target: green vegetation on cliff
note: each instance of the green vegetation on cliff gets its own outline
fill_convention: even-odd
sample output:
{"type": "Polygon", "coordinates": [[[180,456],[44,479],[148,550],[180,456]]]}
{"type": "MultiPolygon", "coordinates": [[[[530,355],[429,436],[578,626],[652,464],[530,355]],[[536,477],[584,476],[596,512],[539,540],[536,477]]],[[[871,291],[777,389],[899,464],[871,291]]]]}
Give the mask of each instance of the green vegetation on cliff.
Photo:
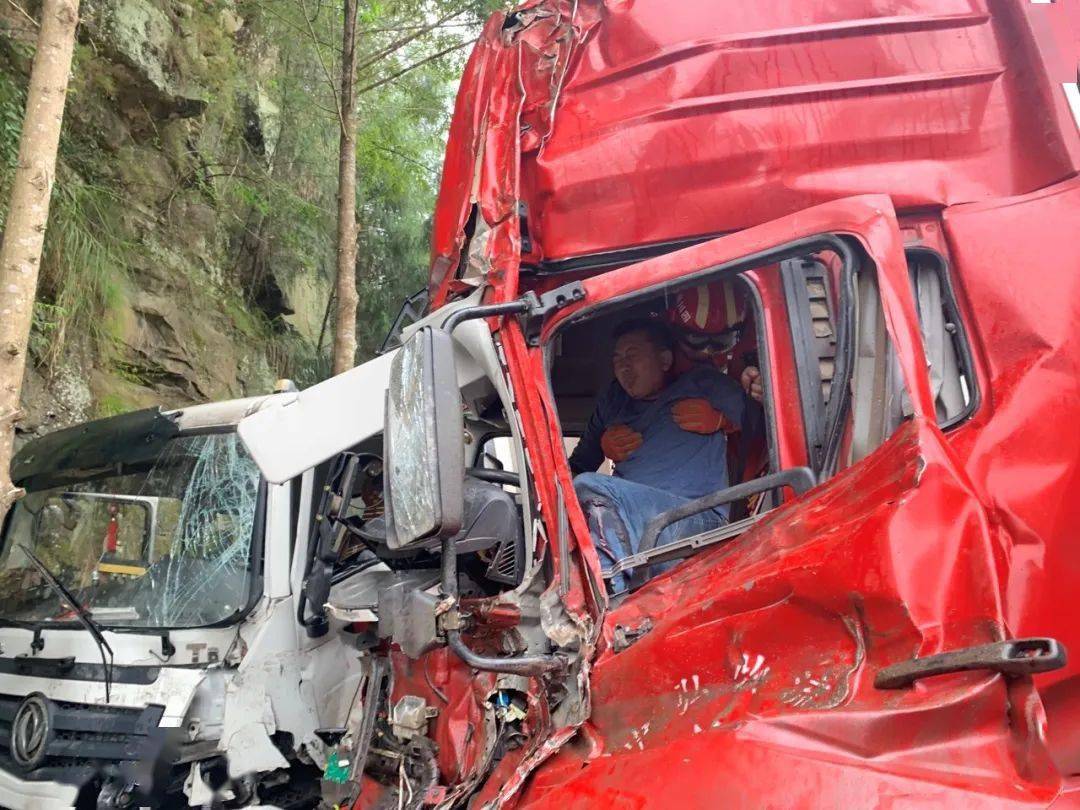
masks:
{"type": "MultiPolygon", "coordinates": [[[[331,326],[327,318],[334,263],[338,125],[332,88],[340,39],[340,6],[320,0],[84,0],[32,337],[33,361],[25,387],[26,431],[153,404],[169,405],[265,392],[279,375],[310,385],[328,373],[331,326]]],[[[360,314],[357,325],[361,359],[375,350],[404,297],[424,285],[429,221],[456,79],[489,3],[480,2],[369,0],[360,4],[358,181],[360,314]]],[[[14,1],[0,5],[0,199],[4,200],[15,156],[34,33],[32,5],[22,10],[14,1]]]]}

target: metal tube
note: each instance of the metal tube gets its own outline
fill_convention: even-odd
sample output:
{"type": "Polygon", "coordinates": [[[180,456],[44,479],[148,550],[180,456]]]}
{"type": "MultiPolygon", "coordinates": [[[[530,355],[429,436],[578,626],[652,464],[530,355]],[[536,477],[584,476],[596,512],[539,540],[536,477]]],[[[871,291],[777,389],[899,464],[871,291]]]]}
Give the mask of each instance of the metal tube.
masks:
{"type": "Polygon", "coordinates": [[[457,580],[457,567],[455,537],[444,537],[441,542],[441,589],[444,595],[456,600],[458,595],[457,580]]]}
{"type": "Polygon", "coordinates": [[[521,299],[501,304],[482,305],[460,309],[450,315],[444,322],[442,328],[448,333],[452,333],[455,328],[464,321],[509,314],[516,314],[528,311],[530,305],[525,301],[521,299]]]}
{"type": "Polygon", "coordinates": [[[557,655],[526,655],[507,657],[484,656],[476,653],[464,643],[459,630],[447,630],[446,634],[449,648],[466,664],[476,669],[500,673],[514,674],[526,676],[538,676],[548,672],[565,671],[568,663],[566,659],[557,655]]]}
{"type": "MultiPolygon", "coordinates": [[[[565,671],[568,662],[565,658],[555,655],[531,655],[504,657],[484,656],[476,653],[466,645],[458,629],[446,629],[448,647],[465,663],[476,669],[494,672],[533,676],[555,671],[565,671]]],[[[458,592],[456,551],[454,537],[442,539],[441,546],[440,586],[444,596],[452,598],[455,603],[452,610],[456,611],[458,592]]]]}

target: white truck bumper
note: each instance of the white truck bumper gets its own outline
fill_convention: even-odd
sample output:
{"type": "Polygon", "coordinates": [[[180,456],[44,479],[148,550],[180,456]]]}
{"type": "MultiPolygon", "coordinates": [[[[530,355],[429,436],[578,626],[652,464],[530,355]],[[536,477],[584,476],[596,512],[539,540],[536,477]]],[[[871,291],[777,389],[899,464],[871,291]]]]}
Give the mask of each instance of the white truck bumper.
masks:
{"type": "Polygon", "coordinates": [[[75,787],[54,782],[36,782],[26,781],[0,768],[0,807],[11,808],[11,810],[54,810],[58,808],[69,808],[73,806],[78,792],[75,787]]]}

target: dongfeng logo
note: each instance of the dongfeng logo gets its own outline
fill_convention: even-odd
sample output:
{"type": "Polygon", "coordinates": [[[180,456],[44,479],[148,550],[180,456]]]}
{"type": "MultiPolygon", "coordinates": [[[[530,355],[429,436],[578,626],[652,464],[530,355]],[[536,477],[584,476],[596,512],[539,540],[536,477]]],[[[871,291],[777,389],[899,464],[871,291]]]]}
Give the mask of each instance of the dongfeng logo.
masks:
{"type": "Polygon", "coordinates": [[[16,764],[25,770],[37,767],[44,758],[51,733],[52,714],[48,700],[42,694],[33,694],[26,698],[20,705],[13,718],[11,730],[11,755],[16,764]]]}

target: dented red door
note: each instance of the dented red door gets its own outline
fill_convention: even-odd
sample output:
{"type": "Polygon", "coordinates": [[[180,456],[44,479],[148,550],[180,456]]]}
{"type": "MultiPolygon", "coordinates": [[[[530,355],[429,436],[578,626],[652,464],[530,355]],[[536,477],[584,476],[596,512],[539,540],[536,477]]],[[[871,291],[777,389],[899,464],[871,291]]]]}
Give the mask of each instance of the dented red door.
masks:
{"type": "Polygon", "coordinates": [[[1018,635],[1050,635],[1062,641],[1073,655],[1066,668],[1036,678],[1048,717],[1048,730],[1054,758],[1065,777],[1080,775],[1080,655],[1080,611],[1075,594],[1080,575],[1080,556],[1076,551],[1076,533],[1080,520],[1080,504],[1074,492],[1080,472],[1080,434],[1073,427],[1080,416],[1080,248],[1076,235],[1080,217],[1080,177],[1032,194],[947,209],[943,223],[957,275],[972,306],[971,325],[985,364],[984,402],[969,424],[949,434],[949,441],[976,484],[992,504],[1007,540],[1008,573],[1004,602],[1008,626],[1018,635]]]}
{"type": "MultiPolygon", "coordinates": [[[[520,803],[525,807],[610,806],[614,807],[813,806],[880,806],[895,801],[943,801],[1000,806],[1004,802],[1047,804],[1060,792],[1060,780],[1046,753],[1043,708],[1030,678],[1008,679],[989,670],[937,676],[896,691],[874,688],[874,674],[896,662],[1010,638],[1003,608],[1009,538],[936,426],[899,230],[888,197],[866,196],[826,204],[741,232],[584,281],[586,300],[563,311],[544,332],[583,309],[738,262],[801,238],[833,233],[857,240],[875,267],[887,323],[915,414],[872,454],[772,514],[738,539],[702,553],[653,581],[608,612],[590,686],[592,712],[576,739],[535,772],[520,803]],[[615,650],[615,627],[643,633],[635,644],[615,650]]],[[[595,562],[583,519],[575,506],[570,521],[585,560],[595,562]]],[[[572,491],[565,463],[557,461],[564,491],[572,491]]]]}

